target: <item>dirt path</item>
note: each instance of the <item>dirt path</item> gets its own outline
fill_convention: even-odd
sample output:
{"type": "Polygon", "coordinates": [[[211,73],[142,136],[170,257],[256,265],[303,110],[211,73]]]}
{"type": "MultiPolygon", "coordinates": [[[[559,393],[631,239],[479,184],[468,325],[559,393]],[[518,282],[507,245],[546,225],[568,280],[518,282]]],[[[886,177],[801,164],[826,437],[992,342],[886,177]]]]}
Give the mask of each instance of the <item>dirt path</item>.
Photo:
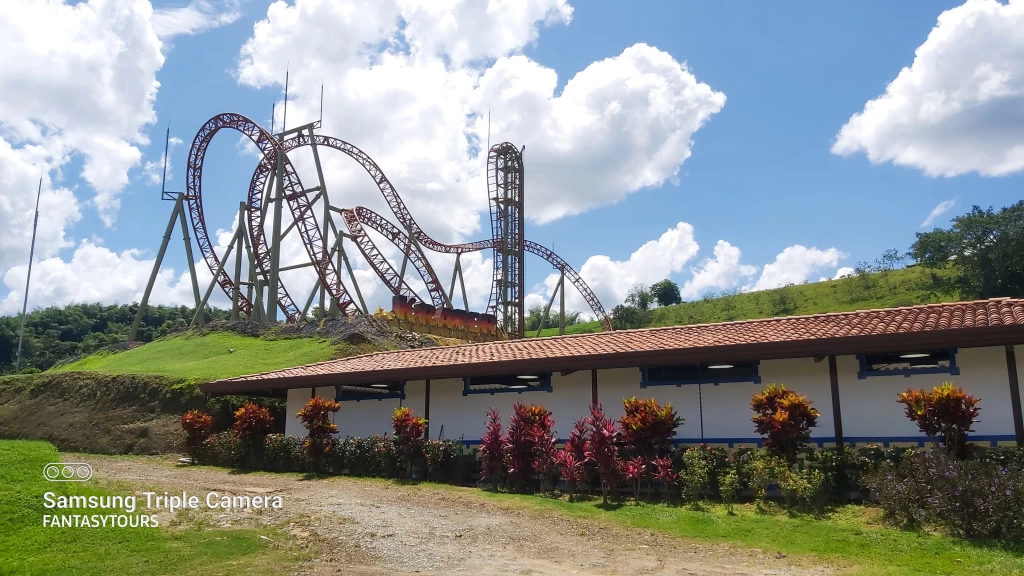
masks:
{"type": "Polygon", "coordinates": [[[226,513],[204,510],[176,517],[174,521],[188,521],[189,515],[204,515],[215,525],[284,525],[303,547],[313,552],[316,559],[303,565],[298,574],[314,576],[341,574],[348,576],[462,574],[486,576],[525,575],[802,575],[832,574],[832,569],[793,562],[776,553],[690,542],[642,530],[627,530],[608,524],[570,518],[557,514],[523,509],[484,498],[475,490],[396,485],[390,482],[344,478],[305,481],[293,476],[262,474],[233,474],[225,471],[174,466],[170,458],[118,458],[78,455],[92,464],[97,479],[126,482],[135,487],[166,490],[173,493],[184,490],[203,499],[209,491],[233,495],[281,495],[283,509],[226,513]]]}

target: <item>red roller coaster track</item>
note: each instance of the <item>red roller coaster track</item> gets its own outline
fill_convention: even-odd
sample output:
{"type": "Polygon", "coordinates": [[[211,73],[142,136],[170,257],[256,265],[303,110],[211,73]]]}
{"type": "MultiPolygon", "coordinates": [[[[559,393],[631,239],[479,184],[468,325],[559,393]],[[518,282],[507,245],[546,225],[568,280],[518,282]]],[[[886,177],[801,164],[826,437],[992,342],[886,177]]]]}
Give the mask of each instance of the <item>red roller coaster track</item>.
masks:
{"type": "MultiPolygon", "coordinates": [[[[250,180],[249,193],[248,227],[256,268],[264,279],[270,276],[271,256],[264,229],[265,216],[264,191],[269,190],[281,155],[280,183],[304,245],[322,286],[342,312],[349,313],[356,308],[331,258],[310,198],[314,190],[305,190],[286,153],[312,145],[340,151],[359,163],[374,181],[405,232],[376,213],[364,207],[341,210],[342,219],[364,257],[392,293],[419,298],[382,255],[366,233],[367,229],[375,230],[403,250],[423,281],[435,307],[451,306],[441,284],[422,249],[448,254],[459,254],[494,249],[494,285],[488,311],[494,313],[499,287],[512,273],[521,277],[521,259],[518,270],[507,270],[509,245],[517,243],[525,250],[546,260],[563,273],[585,298],[605,330],[611,330],[611,321],[600,302],[577,272],[555,253],[541,245],[521,238],[522,219],[519,213],[506,212],[505,222],[495,198],[491,199],[492,231],[494,238],[469,243],[445,244],[434,240],[420,228],[390,181],[370,156],[352,144],[336,138],[299,131],[280,141],[246,117],[229,113],[216,116],[203,125],[193,141],[188,160],[186,196],[194,232],[207,266],[216,274],[220,262],[213,249],[204,219],[201,183],[204,156],[213,137],[221,128],[242,132],[256,145],[263,155],[250,180]]],[[[508,142],[490,148],[488,165],[489,196],[495,194],[495,185],[509,187],[521,209],[522,187],[522,160],[519,151],[508,142]],[[516,178],[508,178],[506,166],[512,163],[517,171],[516,178]]],[[[301,313],[279,279],[277,305],[291,322],[297,320],[301,313]]],[[[234,282],[223,269],[216,281],[230,297],[234,282]]],[[[254,305],[240,294],[240,308],[247,313],[254,305]]],[[[517,296],[521,307],[523,294],[520,286],[517,296]]]]}

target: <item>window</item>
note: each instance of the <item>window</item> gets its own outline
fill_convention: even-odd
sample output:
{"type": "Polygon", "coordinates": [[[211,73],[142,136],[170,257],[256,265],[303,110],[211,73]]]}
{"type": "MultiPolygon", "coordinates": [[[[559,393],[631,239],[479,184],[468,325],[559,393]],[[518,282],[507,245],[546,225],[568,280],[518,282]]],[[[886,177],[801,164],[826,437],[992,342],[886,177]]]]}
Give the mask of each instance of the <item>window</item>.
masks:
{"type": "Polygon", "coordinates": [[[858,374],[858,379],[864,379],[870,376],[881,376],[902,375],[906,377],[917,374],[928,374],[947,373],[953,375],[959,375],[959,369],[956,364],[956,349],[946,350],[924,350],[877,354],[864,354],[858,355],[860,367],[858,374]]]}
{"type": "Polygon", "coordinates": [[[464,377],[464,385],[463,396],[474,394],[517,393],[530,392],[552,392],[551,373],[536,373],[510,374],[494,376],[464,377]]]}
{"type": "Polygon", "coordinates": [[[336,386],[336,401],[340,402],[351,401],[359,402],[364,400],[405,399],[405,394],[404,390],[405,384],[404,380],[395,382],[379,383],[355,386],[336,386]]]}
{"type": "Polygon", "coordinates": [[[650,386],[677,386],[697,384],[712,384],[717,385],[721,383],[743,382],[762,383],[758,372],[759,364],[758,360],[750,362],[718,362],[671,366],[641,367],[641,388],[646,388],[650,386]]]}

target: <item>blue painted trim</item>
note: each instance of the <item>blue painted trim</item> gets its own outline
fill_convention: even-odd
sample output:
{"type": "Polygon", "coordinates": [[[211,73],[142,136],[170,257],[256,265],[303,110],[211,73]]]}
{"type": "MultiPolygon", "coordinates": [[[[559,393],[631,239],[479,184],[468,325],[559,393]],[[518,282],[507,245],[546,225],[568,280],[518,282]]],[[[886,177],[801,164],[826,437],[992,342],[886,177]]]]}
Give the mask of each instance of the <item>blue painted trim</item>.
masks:
{"type": "MultiPolygon", "coordinates": [[[[920,448],[934,441],[930,438],[916,435],[914,436],[900,436],[878,437],[871,436],[859,437],[844,437],[844,443],[853,447],[859,445],[874,444],[889,447],[891,443],[916,443],[920,448]]],[[[745,444],[763,447],[763,439],[759,437],[735,437],[713,438],[673,438],[672,443],[676,445],[727,444],[729,448],[733,448],[736,444],[745,444]]],[[[1001,435],[969,435],[968,443],[979,444],[987,443],[993,447],[997,446],[999,442],[1015,441],[1015,435],[1011,434],[1001,435]]],[[[836,437],[812,437],[810,443],[822,449],[825,444],[835,444],[836,437]]],[[[468,447],[481,445],[481,440],[463,440],[463,444],[468,447]]],[[[567,439],[557,439],[556,444],[564,444],[567,439]]]]}
{"type": "MultiPolygon", "coordinates": [[[[757,384],[761,384],[762,380],[759,374],[759,366],[760,360],[752,361],[753,367],[753,377],[736,377],[730,378],[718,377],[700,378],[687,380],[667,381],[655,381],[653,382],[648,379],[648,371],[649,367],[640,367],[641,375],[640,389],[644,389],[649,387],[666,386],[671,386],[680,387],[686,385],[711,384],[716,386],[723,383],[740,383],[747,382],[757,384]]],[[[709,369],[709,374],[713,374],[714,370],[709,369]]]]}
{"type": "Polygon", "coordinates": [[[523,389],[498,388],[478,389],[473,389],[470,383],[470,377],[463,377],[464,387],[462,394],[463,397],[474,394],[487,394],[492,395],[497,394],[514,393],[521,394],[525,392],[552,392],[552,377],[551,373],[541,373],[539,378],[541,385],[523,389]]]}
{"type": "Polygon", "coordinates": [[[347,390],[343,390],[341,386],[336,386],[336,395],[335,400],[339,402],[358,402],[372,400],[381,401],[385,399],[396,399],[403,400],[406,398],[405,389],[405,380],[399,383],[399,389],[394,391],[372,393],[374,392],[360,393],[347,390]]]}
{"type": "Polygon", "coordinates": [[[858,379],[864,379],[874,376],[896,376],[901,375],[908,378],[913,375],[930,374],[948,374],[956,376],[961,374],[957,365],[956,360],[957,349],[946,349],[949,355],[949,367],[927,368],[914,368],[890,370],[872,370],[868,369],[865,354],[858,354],[859,370],[857,374],[858,379]]]}

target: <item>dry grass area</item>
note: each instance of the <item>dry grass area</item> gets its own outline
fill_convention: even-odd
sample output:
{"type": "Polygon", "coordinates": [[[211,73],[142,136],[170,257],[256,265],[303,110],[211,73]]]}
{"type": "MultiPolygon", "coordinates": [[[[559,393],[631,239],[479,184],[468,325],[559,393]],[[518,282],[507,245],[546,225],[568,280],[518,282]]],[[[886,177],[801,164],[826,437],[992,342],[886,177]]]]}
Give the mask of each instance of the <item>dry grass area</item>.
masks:
{"type": "Polygon", "coordinates": [[[76,455],[69,457],[90,462],[98,479],[175,493],[184,490],[204,497],[208,491],[236,495],[280,495],[284,506],[279,510],[225,512],[204,510],[179,513],[174,522],[217,527],[279,527],[294,540],[280,545],[301,547],[313,558],[301,564],[298,574],[317,576],[338,574],[362,576],[418,574],[469,574],[488,576],[516,574],[547,575],[593,574],[598,575],[820,575],[833,573],[831,568],[788,558],[775,552],[688,541],[641,529],[630,529],[486,498],[477,490],[425,485],[406,486],[386,481],[346,478],[306,479],[299,475],[235,473],[217,468],[176,466],[172,457],[111,457],[76,455]]]}

